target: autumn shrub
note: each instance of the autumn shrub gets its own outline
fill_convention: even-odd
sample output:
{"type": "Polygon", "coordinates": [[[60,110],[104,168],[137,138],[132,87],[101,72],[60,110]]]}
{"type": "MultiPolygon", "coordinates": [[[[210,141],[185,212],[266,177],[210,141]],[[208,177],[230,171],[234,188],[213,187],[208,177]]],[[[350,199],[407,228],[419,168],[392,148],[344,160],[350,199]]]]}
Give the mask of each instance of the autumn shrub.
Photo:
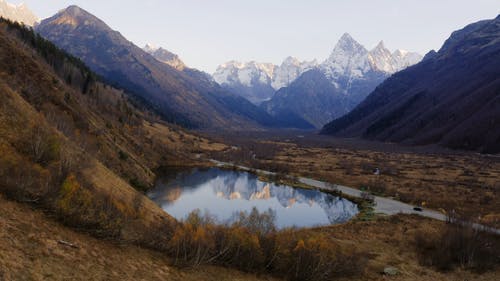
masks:
{"type": "Polygon", "coordinates": [[[168,251],[178,266],[196,266],[204,264],[215,264],[255,273],[267,273],[292,280],[330,280],[337,277],[353,276],[363,271],[366,263],[365,255],[356,251],[343,249],[320,232],[304,235],[293,229],[278,231],[274,224],[274,214],[270,211],[260,213],[255,207],[251,212],[242,212],[235,215],[230,223],[218,224],[214,218],[197,210],[191,213],[185,221],[177,227],[172,238],[169,243],[168,251]]]}
{"type": "Polygon", "coordinates": [[[126,215],[117,206],[109,195],[102,194],[97,191],[92,192],[87,188],[83,188],[75,175],[71,173],[67,177],[62,184],[57,198],[54,203],[55,210],[63,222],[69,225],[85,228],[100,236],[113,237],[119,237],[123,222],[127,220],[126,215]]]}
{"type": "Polygon", "coordinates": [[[458,266],[467,269],[480,272],[492,269],[500,263],[500,240],[497,236],[482,229],[477,225],[473,224],[469,219],[453,217],[449,217],[447,224],[436,231],[422,230],[416,233],[415,238],[415,247],[419,257],[420,263],[427,266],[432,266],[444,271],[451,270],[458,266]]]}
{"type": "Polygon", "coordinates": [[[185,222],[177,226],[171,239],[168,245],[168,251],[174,258],[175,263],[182,266],[187,265],[195,266],[212,262],[214,258],[215,248],[215,226],[207,215],[204,218],[199,210],[194,210],[188,217],[185,222]]]}
{"type": "Polygon", "coordinates": [[[46,169],[37,164],[34,164],[23,157],[11,151],[8,146],[4,146],[0,145],[2,152],[0,156],[0,191],[15,200],[21,201],[40,202],[50,189],[50,172],[46,169]]]}
{"type": "Polygon", "coordinates": [[[338,277],[354,276],[362,272],[367,261],[364,254],[353,251],[349,252],[327,238],[324,234],[318,233],[312,234],[307,236],[298,234],[292,230],[281,232],[276,238],[276,256],[273,262],[273,271],[276,275],[285,277],[290,280],[331,280],[338,277]]]}
{"type": "Polygon", "coordinates": [[[60,143],[54,133],[50,131],[51,130],[40,125],[34,125],[27,128],[27,133],[25,137],[19,141],[15,143],[17,150],[26,155],[30,157],[32,161],[36,163],[44,166],[48,165],[51,161],[57,161],[59,156],[60,150],[60,143]]]}
{"type": "Polygon", "coordinates": [[[264,270],[263,269],[265,259],[260,242],[259,236],[255,233],[253,233],[247,228],[235,225],[229,227],[221,226],[216,227],[215,238],[216,245],[215,252],[215,263],[226,266],[228,266],[242,270],[247,271],[255,272],[264,270]]]}

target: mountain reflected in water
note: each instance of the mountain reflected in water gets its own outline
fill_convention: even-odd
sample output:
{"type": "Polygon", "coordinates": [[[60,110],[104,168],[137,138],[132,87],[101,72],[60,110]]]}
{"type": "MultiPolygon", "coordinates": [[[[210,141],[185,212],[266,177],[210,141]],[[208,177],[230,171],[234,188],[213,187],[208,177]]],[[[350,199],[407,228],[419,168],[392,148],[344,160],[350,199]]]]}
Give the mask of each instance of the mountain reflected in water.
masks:
{"type": "Polygon", "coordinates": [[[147,195],[170,214],[178,219],[184,219],[192,211],[196,209],[205,210],[216,217],[221,221],[228,221],[235,212],[248,211],[255,207],[261,212],[270,209],[276,212],[276,225],[281,228],[294,226],[301,227],[306,227],[341,223],[349,220],[359,212],[356,205],[348,200],[330,195],[319,191],[302,189],[260,181],[256,175],[244,172],[230,171],[213,168],[205,170],[196,169],[189,172],[179,173],[174,179],[170,178],[159,179],[154,190],[147,195]]]}

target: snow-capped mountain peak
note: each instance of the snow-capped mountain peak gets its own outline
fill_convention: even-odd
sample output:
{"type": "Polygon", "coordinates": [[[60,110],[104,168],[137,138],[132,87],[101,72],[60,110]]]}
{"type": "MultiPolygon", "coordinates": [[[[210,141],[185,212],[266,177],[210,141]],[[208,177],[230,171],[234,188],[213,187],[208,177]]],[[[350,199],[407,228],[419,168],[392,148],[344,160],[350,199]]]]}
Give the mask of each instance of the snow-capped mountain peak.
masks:
{"type": "Polygon", "coordinates": [[[370,66],[367,59],[368,52],[365,47],[352,38],[348,33],[344,33],[334,48],[330,56],[321,66],[326,76],[331,79],[341,76],[346,76],[351,78],[362,77],[366,72],[370,70],[370,66]]]}
{"type": "Polygon", "coordinates": [[[346,52],[359,53],[364,53],[368,51],[359,43],[348,33],[344,33],[337,43],[334,49],[332,54],[334,54],[342,51],[346,52]]]}
{"type": "Polygon", "coordinates": [[[397,49],[398,50],[394,51],[392,55],[393,59],[392,64],[393,64],[396,71],[398,71],[406,68],[419,62],[423,59],[422,55],[419,54],[415,52],[410,52],[405,50],[397,49]]]}
{"type": "Polygon", "coordinates": [[[387,73],[391,73],[395,72],[394,67],[392,63],[393,60],[391,52],[386,48],[383,41],[380,41],[380,42],[375,48],[370,51],[368,55],[368,59],[373,69],[380,71],[386,72],[387,73]]]}
{"type": "Polygon", "coordinates": [[[155,45],[150,43],[148,43],[144,46],[143,50],[144,50],[149,53],[152,52],[154,52],[160,48],[155,45]]]}
{"type": "Polygon", "coordinates": [[[187,67],[186,66],[183,61],[179,58],[179,56],[161,47],[158,47],[152,44],[148,43],[143,48],[143,50],[151,55],[156,59],[159,61],[169,65],[176,69],[181,71],[185,69],[187,67]]]}
{"type": "Polygon", "coordinates": [[[26,25],[30,26],[34,26],[39,20],[37,16],[29,9],[27,5],[23,3],[18,5],[13,4],[9,3],[4,0],[0,0],[0,16],[1,16],[10,20],[20,22],[26,25]]]}
{"type": "Polygon", "coordinates": [[[400,50],[396,50],[393,54],[387,49],[383,41],[379,42],[376,47],[369,51],[355,40],[346,32],[338,42],[329,58],[322,64],[322,68],[326,76],[336,85],[336,80],[340,77],[349,80],[360,78],[370,71],[380,72],[388,74],[392,74],[418,62],[423,58],[418,54],[400,50]]]}
{"type": "Polygon", "coordinates": [[[382,52],[388,51],[387,48],[386,48],[383,40],[381,40],[377,45],[371,52],[373,52],[384,51],[382,52]]]}
{"type": "Polygon", "coordinates": [[[272,64],[268,63],[260,63],[252,61],[246,63],[235,61],[229,61],[219,66],[213,76],[216,82],[222,85],[227,84],[240,84],[244,86],[251,86],[260,83],[264,84],[266,83],[270,83],[276,66],[272,64]]]}
{"type": "Polygon", "coordinates": [[[292,82],[302,74],[306,71],[316,67],[318,64],[316,60],[310,61],[301,61],[294,57],[290,56],[285,58],[281,65],[275,69],[274,77],[273,77],[271,85],[275,90],[279,90],[280,88],[288,86],[292,82]]]}
{"type": "Polygon", "coordinates": [[[292,56],[289,56],[285,58],[282,63],[281,66],[287,66],[292,65],[297,66],[301,64],[301,63],[297,58],[292,56]]]}

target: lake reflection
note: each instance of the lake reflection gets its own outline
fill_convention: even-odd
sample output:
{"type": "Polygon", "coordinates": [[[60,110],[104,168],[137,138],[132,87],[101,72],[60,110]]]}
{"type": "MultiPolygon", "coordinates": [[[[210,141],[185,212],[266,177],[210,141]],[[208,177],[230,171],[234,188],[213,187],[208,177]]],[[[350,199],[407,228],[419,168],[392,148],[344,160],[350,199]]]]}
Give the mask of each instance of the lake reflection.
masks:
{"type": "Polygon", "coordinates": [[[185,219],[190,212],[196,209],[205,210],[214,215],[221,221],[228,221],[236,211],[250,211],[254,206],[261,212],[270,208],[276,212],[276,225],[280,228],[293,226],[304,227],[341,223],[347,221],[359,212],[356,205],[348,200],[317,191],[294,188],[260,181],[256,175],[244,172],[230,171],[213,168],[205,170],[196,169],[189,172],[181,172],[173,179],[159,179],[154,190],[147,195],[168,213],[178,219],[185,219]]]}

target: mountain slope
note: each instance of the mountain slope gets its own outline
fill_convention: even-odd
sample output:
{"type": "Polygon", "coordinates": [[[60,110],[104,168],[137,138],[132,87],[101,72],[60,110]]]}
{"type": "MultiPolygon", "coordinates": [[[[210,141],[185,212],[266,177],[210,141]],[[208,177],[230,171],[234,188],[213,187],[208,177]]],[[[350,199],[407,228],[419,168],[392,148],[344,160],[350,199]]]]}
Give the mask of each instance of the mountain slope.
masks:
{"type": "Polygon", "coordinates": [[[289,121],[289,126],[294,127],[308,129],[319,127],[336,117],[336,115],[331,115],[332,112],[346,113],[349,106],[345,95],[339,93],[335,87],[319,69],[313,69],[303,74],[288,87],[280,89],[274,96],[271,102],[262,104],[264,109],[272,115],[289,121]]]}
{"type": "Polygon", "coordinates": [[[18,5],[11,4],[4,0],[0,0],[0,16],[4,18],[22,23],[29,26],[33,26],[39,21],[37,16],[28,8],[26,4],[22,4],[18,5]]]}
{"type": "Polygon", "coordinates": [[[192,128],[225,128],[230,129],[253,128],[270,124],[271,117],[244,99],[236,96],[224,90],[207,78],[201,79],[199,73],[191,71],[187,72],[180,71],[160,61],[125,39],[119,32],[114,31],[103,22],[86,11],[76,6],[71,6],[48,19],[44,20],[36,27],[36,31],[60,47],[84,61],[90,68],[108,81],[133,94],[163,116],[168,121],[192,128]]]}
{"type": "MultiPolygon", "coordinates": [[[[152,246],[151,230],[171,231],[176,223],[171,217],[137,190],[152,185],[155,177],[153,170],[176,156],[189,161],[189,151],[195,147],[175,149],[179,144],[167,143],[169,138],[180,140],[178,135],[161,124],[154,122],[155,116],[135,108],[121,92],[96,80],[94,74],[77,59],[65,53],[30,30],[8,21],[0,21],[0,69],[6,70],[0,72],[0,193],[12,199],[28,203],[45,210],[62,222],[102,237],[114,238],[133,243],[152,246]],[[160,137],[149,129],[153,127],[162,127],[167,137],[160,137]]],[[[191,142],[191,138],[185,138],[186,142],[191,142]]],[[[184,147],[183,141],[177,141],[184,147]]]]}
{"type": "Polygon", "coordinates": [[[383,83],[350,113],[326,125],[323,129],[323,134],[333,134],[338,136],[361,137],[383,141],[400,142],[412,144],[423,144],[438,143],[452,148],[477,149],[487,152],[500,152],[500,17],[494,19],[475,23],[453,33],[440,50],[427,55],[422,62],[394,75],[383,83]]]}
{"type": "Polygon", "coordinates": [[[358,104],[379,84],[391,74],[419,61],[421,57],[417,54],[399,50],[392,53],[380,42],[373,50],[369,51],[363,46],[352,38],[349,34],[345,33],[337,43],[329,58],[316,67],[330,83],[321,83],[317,84],[315,80],[305,81],[309,78],[316,79],[318,75],[313,76],[304,74],[297,79],[301,83],[291,83],[287,88],[283,88],[270,100],[261,104],[270,114],[279,119],[285,119],[281,112],[293,113],[293,115],[308,121],[318,129],[330,121],[347,113],[358,104]],[[311,92],[318,92],[315,99],[311,99],[311,92]],[[294,93],[285,96],[283,92],[294,93]]]}

